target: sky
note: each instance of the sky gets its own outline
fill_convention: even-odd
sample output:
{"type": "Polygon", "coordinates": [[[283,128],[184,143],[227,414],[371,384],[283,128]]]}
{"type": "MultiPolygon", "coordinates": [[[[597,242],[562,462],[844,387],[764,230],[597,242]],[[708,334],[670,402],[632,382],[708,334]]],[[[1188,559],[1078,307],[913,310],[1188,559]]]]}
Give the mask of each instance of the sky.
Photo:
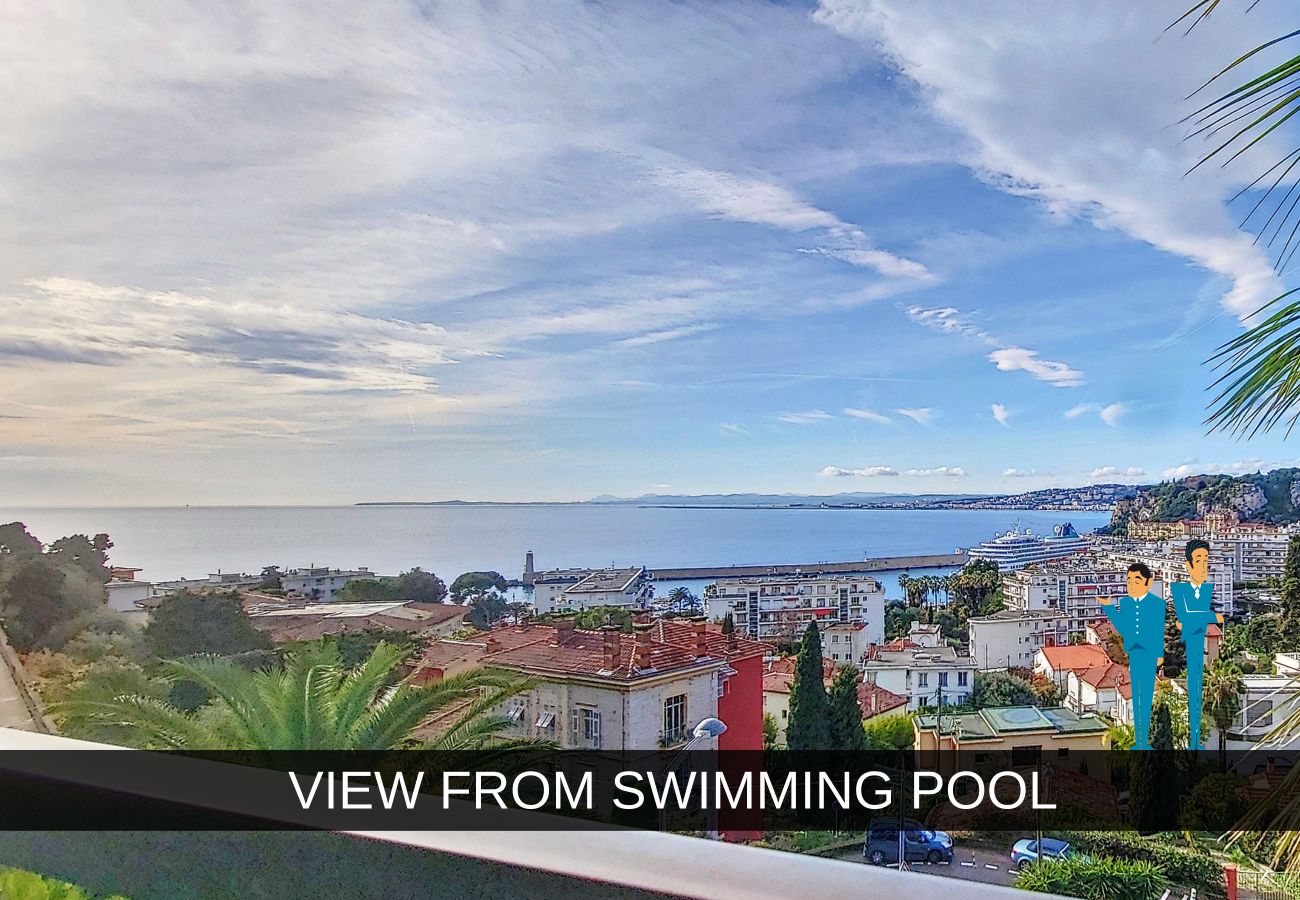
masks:
{"type": "Polygon", "coordinates": [[[1300,461],[1280,434],[1244,441],[1205,432],[1209,356],[1259,307],[1293,283],[1243,229],[1231,196],[1290,148],[1285,127],[1236,164],[1186,172],[1208,147],[1178,123],[1199,104],[1187,96],[1227,60],[1291,27],[1281,4],[1221,8],[1191,34],[1164,30],[1186,3],[917,4],[900,0],[825,0],[821,4],[670,3],[141,3],[53,1],[9,6],[0,40],[0,496],[6,506],[340,503],[383,500],[576,500],[604,494],[851,491],[984,493],[1265,469],[1300,461]]]}

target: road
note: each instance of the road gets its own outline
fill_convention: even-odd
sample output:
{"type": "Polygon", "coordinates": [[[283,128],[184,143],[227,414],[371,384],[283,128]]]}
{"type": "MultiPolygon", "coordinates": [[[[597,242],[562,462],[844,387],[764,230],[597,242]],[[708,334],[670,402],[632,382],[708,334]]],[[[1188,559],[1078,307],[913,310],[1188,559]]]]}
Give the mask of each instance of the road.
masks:
{"type": "MultiPolygon", "coordinates": [[[[1001,852],[980,848],[965,848],[959,845],[955,849],[955,856],[951,863],[932,864],[917,862],[912,864],[915,870],[933,874],[973,881],[1003,885],[1012,885],[1015,873],[1010,869],[1010,850],[1001,852]]],[[[841,859],[869,865],[862,856],[860,848],[850,848],[837,857],[841,859]]]]}

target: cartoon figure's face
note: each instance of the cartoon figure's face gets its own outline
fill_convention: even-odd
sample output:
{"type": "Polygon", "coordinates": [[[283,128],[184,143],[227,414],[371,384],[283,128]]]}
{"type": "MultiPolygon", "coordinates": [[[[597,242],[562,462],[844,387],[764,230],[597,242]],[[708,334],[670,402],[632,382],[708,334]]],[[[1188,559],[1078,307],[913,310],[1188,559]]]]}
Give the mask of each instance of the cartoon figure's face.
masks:
{"type": "Polygon", "coordinates": [[[1203,548],[1197,548],[1192,553],[1191,560],[1185,562],[1187,570],[1192,581],[1198,583],[1206,581],[1208,577],[1209,551],[1203,548]]]}
{"type": "Polygon", "coordinates": [[[1127,574],[1127,591],[1129,595],[1134,598],[1139,598],[1146,595],[1149,591],[1153,579],[1145,578],[1139,571],[1129,571],[1127,574]]]}

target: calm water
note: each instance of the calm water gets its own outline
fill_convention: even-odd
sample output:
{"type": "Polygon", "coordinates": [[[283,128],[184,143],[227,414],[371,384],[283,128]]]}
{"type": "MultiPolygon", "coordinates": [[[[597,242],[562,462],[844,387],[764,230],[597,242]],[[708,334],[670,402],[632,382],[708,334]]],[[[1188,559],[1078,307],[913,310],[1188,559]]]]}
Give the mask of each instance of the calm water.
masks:
{"type": "MultiPolygon", "coordinates": [[[[199,577],[218,570],[256,572],[268,564],[289,568],[315,564],[341,568],[366,566],[384,575],[418,566],[449,581],[465,570],[496,570],[514,579],[522,572],[525,550],[534,550],[537,568],[616,565],[679,566],[804,563],[906,554],[943,553],[979,542],[1015,525],[1044,533],[1067,519],[1082,533],[1106,523],[1108,514],[1023,511],[675,509],[616,506],[527,506],[451,507],[315,507],[59,509],[0,509],[0,522],[23,521],[44,542],[67,534],[107,532],[115,542],[112,563],[142,568],[141,577],[152,581],[199,577]]],[[[889,596],[898,596],[894,577],[884,576],[889,596]]],[[[672,585],[658,584],[660,595],[672,585]]]]}

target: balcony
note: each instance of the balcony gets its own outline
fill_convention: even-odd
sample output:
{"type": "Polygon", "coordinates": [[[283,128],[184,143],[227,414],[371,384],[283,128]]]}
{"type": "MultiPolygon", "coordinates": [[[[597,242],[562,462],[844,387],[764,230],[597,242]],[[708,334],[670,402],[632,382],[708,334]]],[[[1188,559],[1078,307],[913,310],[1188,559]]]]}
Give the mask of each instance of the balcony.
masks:
{"type": "MultiPolygon", "coordinates": [[[[948,900],[955,895],[980,900],[1050,897],[1000,886],[655,832],[606,829],[583,832],[486,831],[285,832],[0,832],[0,866],[11,865],[68,879],[97,894],[119,893],[136,898],[175,896],[294,896],[376,898],[417,895],[428,898],[476,896],[565,896],[567,900],[695,898],[784,898],[804,896],[908,896],[910,900],[948,900]]],[[[58,737],[0,728],[0,749],[48,750],[105,747],[58,737]]],[[[181,781],[184,793],[169,793],[169,799],[200,807],[223,808],[222,799],[204,795],[201,778],[181,781]]],[[[203,761],[176,760],[201,770],[203,761]]]]}

